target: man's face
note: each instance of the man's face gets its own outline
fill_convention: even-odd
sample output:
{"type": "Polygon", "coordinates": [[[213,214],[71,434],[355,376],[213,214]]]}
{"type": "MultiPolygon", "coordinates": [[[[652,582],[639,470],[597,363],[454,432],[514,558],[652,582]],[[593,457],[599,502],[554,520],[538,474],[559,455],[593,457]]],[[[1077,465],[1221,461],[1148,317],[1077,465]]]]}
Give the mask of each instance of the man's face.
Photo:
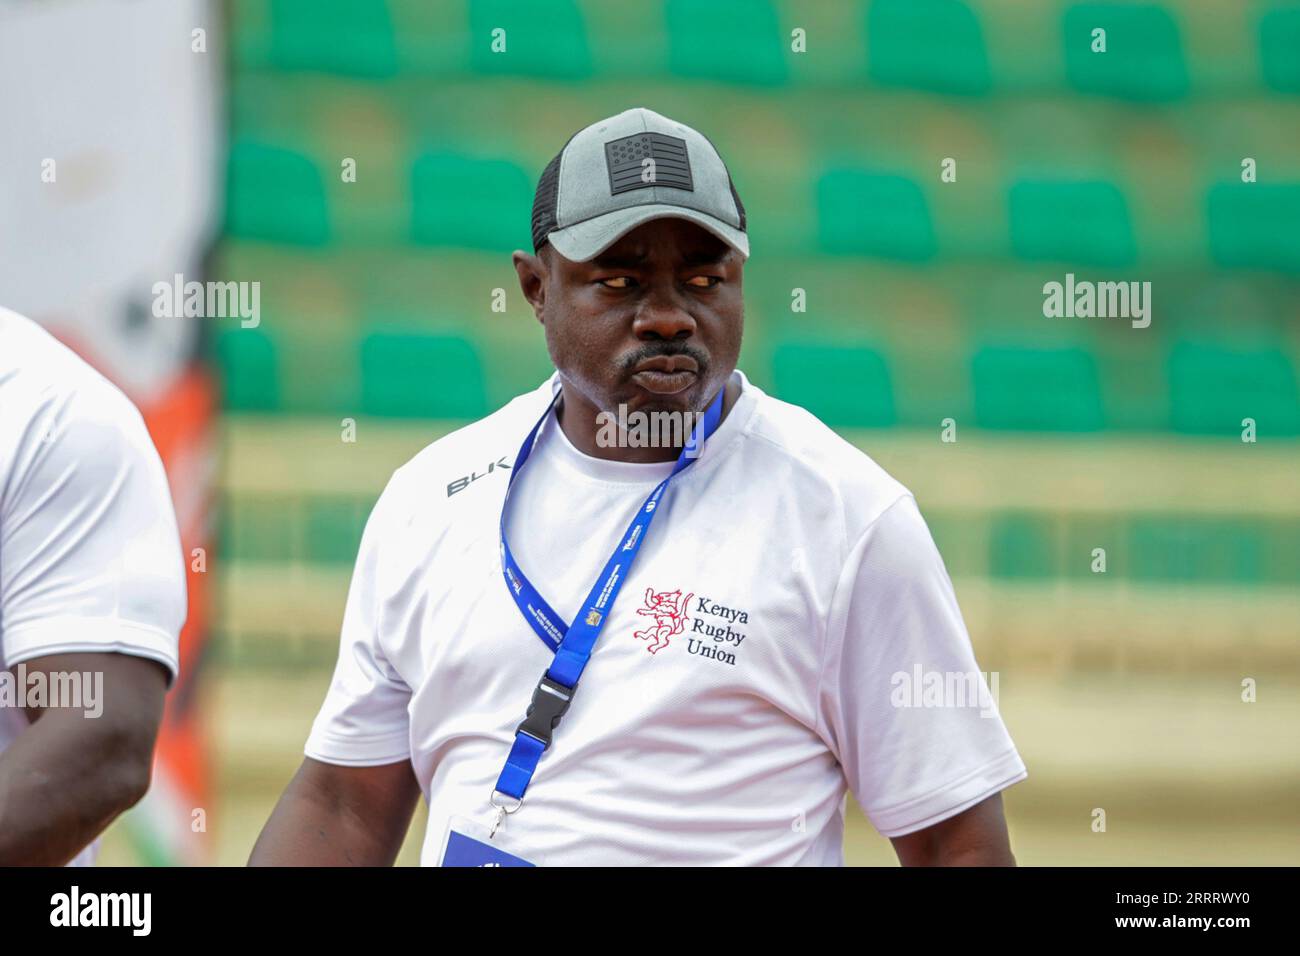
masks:
{"type": "Polygon", "coordinates": [[[613,411],[622,403],[631,411],[701,411],[724,385],[737,363],[743,330],[742,259],[729,245],[695,224],[680,218],[655,219],[633,230],[589,262],[570,262],[548,245],[542,251],[547,273],[538,297],[529,296],[545,328],[550,356],[565,380],[598,410],[613,411]]]}

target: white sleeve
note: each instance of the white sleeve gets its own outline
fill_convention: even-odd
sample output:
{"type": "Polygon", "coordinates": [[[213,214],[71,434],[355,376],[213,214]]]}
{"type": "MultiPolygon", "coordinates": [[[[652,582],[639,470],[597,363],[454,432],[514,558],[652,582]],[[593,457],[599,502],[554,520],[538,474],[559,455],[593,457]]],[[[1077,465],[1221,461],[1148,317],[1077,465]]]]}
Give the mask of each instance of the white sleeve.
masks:
{"type": "Polygon", "coordinates": [[[941,822],[1026,777],[1026,770],[989,694],[989,681],[980,673],[947,571],[912,496],[901,497],[875,520],[850,552],[833,601],[828,624],[826,653],[819,692],[819,728],[839,760],[858,803],[879,832],[888,837],[901,836],[941,822]]]}
{"type": "Polygon", "coordinates": [[[185,572],[171,497],[163,467],[138,411],[124,395],[106,383],[42,400],[20,434],[4,486],[0,488],[0,653],[6,666],[55,653],[114,652],[149,658],[166,666],[173,680],[178,672],[178,636],[186,616],[185,572]]]}
{"type": "Polygon", "coordinates": [[[306,756],[328,763],[356,766],[371,766],[397,762],[410,757],[409,726],[410,688],[390,664],[380,645],[381,619],[378,582],[381,549],[392,544],[383,517],[389,495],[388,488],[369,516],[362,538],[346,604],[337,663],[327,695],[313,725],[304,750],[306,756]]]}

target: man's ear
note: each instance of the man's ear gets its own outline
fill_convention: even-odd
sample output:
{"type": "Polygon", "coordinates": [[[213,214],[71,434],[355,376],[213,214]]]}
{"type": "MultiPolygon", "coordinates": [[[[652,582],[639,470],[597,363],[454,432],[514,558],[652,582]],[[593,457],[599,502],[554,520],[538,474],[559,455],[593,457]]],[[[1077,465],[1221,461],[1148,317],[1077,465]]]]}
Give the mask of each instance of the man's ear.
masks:
{"type": "Polygon", "coordinates": [[[522,251],[515,251],[511,257],[516,270],[522,293],[532,307],[539,322],[545,325],[544,314],[545,291],[548,275],[548,266],[543,255],[528,254],[522,251]]]}

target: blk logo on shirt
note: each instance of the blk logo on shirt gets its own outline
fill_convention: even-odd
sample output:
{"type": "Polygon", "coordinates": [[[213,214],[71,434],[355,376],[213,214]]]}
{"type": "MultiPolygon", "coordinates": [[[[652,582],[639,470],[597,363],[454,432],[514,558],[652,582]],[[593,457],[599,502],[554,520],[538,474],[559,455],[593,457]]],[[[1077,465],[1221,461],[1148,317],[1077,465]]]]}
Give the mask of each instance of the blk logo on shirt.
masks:
{"type": "Polygon", "coordinates": [[[686,633],[686,653],[733,666],[737,663],[735,653],[720,644],[738,648],[746,638],[745,633],[731,626],[749,623],[747,611],[724,606],[707,597],[697,597],[692,591],[684,596],[681,589],[659,592],[647,587],[642,607],[635,613],[651,619],[652,623],[633,633],[634,637],[647,643],[647,651],[653,655],[673,644],[673,638],[686,633]]]}

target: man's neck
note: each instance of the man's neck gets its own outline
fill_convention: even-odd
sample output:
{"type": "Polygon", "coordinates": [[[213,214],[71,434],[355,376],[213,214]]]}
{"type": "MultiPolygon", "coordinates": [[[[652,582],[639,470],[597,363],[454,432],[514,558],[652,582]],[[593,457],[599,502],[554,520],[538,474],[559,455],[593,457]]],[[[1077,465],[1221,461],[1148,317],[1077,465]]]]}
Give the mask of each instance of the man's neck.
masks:
{"type": "MultiPolygon", "coordinates": [[[[675,461],[681,453],[681,445],[672,446],[661,443],[656,447],[632,447],[625,432],[618,431],[618,440],[612,443],[599,441],[603,429],[597,417],[601,411],[584,399],[574,390],[565,390],[556,412],[560,426],[571,444],[579,451],[593,458],[632,463],[658,463],[675,461]]],[[[729,378],[725,386],[719,426],[723,422],[740,396],[741,385],[733,378],[729,378]]],[[[683,439],[690,434],[691,427],[683,427],[683,439]]],[[[701,413],[691,417],[696,422],[701,417],[701,413]]]]}

